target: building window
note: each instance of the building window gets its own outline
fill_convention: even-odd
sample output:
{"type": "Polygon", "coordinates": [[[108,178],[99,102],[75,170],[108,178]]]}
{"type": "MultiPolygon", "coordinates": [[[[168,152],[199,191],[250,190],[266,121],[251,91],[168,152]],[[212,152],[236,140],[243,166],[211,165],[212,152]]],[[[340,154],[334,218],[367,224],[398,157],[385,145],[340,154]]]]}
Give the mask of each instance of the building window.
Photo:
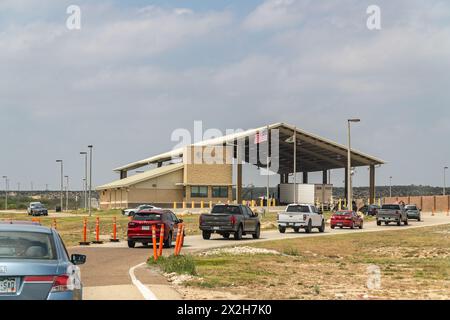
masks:
{"type": "Polygon", "coordinates": [[[191,186],[191,197],[202,197],[207,198],[208,196],[208,187],[206,186],[191,186]]]}
{"type": "Polygon", "coordinates": [[[212,187],[212,197],[215,198],[228,198],[228,187],[226,186],[214,186],[216,187],[212,187]]]}

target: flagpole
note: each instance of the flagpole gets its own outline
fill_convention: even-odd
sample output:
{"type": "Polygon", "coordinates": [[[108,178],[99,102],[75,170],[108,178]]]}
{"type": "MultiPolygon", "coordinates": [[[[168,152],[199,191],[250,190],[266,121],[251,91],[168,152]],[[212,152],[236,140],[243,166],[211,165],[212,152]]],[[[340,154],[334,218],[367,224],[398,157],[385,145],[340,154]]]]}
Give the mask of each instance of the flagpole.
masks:
{"type": "Polygon", "coordinates": [[[297,150],[296,133],[296,127],[294,127],[294,203],[297,203],[297,191],[296,174],[297,170],[296,163],[297,162],[296,158],[297,150]]]}

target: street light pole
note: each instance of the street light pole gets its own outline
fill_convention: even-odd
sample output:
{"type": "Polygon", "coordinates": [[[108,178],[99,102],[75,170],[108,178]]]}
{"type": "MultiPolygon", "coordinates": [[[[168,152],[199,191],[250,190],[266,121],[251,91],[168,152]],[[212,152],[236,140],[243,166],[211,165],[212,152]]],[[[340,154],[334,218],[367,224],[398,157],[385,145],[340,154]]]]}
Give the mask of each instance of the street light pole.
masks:
{"type": "Polygon", "coordinates": [[[446,172],[449,168],[450,167],[446,166],[444,168],[444,183],[443,194],[445,197],[446,193],[446,172]]]}
{"type": "Polygon", "coordinates": [[[5,180],[5,210],[8,210],[8,178],[7,176],[3,176],[3,177],[5,180]]]}
{"type": "Polygon", "coordinates": [[[92,157],[93,145],[90,145],[88,146],[89,150],[90,163],[89,170],[89,183],[88,204],[89,216],[91,216],[91,201],[92,183],[92,157]]]}
{"type": "Polygon", "coordinates": [[[63,209],[63,179],[64,175],[63,170],[63,160],[56,160],[57,163],[60,163],[61,176],[60,179],[60,204],[61,212],[63,209]]]}
{"type": "Polygon", "coordinates": [[[353,197],[352,183],[352,179],[351,164],[352,164],[351,159],[351,123],[357,123],[361,121],[360,119],[348,119],[348,157],[347,155],[348,160],[347,175],[348,187],[347,204],[348,210],[353,210],[353,201],[352,197],[353,197]]]}
{"type": "Polygon", "coordinates": [[[69,176],[67,175],[65,176],[66,180],[66,211],[68,211],[68,207],[69,191],[69,176]]]}
{"type": "Polygon", "coordinates": [[[389,177],[390,181],[390,186],[389,191],[390,189],[389,194],[390,192],[390,198],[392,198],[392,178],[394,177],[391,176],[389,177]]]}
{"type": "Polygon", "coordinates": [[[88,165],[87,152],[80,152],[80,155],[84,155],[85,157],[85,178],[83,179],[84,185],[83,184],[84,192],[84,209],[86,212],[88,203],[87,200],[87,189],[88,169],[88,165]]]}

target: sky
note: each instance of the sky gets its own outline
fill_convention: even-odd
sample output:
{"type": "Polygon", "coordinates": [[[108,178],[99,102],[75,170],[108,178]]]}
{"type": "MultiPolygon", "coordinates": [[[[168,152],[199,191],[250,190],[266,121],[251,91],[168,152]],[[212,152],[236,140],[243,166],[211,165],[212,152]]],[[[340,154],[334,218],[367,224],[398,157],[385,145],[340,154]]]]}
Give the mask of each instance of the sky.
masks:
{"type": "MultiPolygon", "coordinates": [[[[0,176],[8,175],[11,189],[30,189],[32,181],[34,189],[59,189],[59,167],[55,160],[62,159],[72,188],[81,188],[85,161],[78,153],[93,144],[93,186],[116,180],[115,167],[171,150],[178,143],[170,140],[172,132],[180,127],[193,131],[194,121],[202,121],[204,129],[247,129],[277,122],[284,122],[346,145],[346,118],[361,118],[362,122],[352,127],[353,148],[386,160],[387,164],[377,170],[377,185],[387,185],[392,175],[394,184],[443,185],[443,167],[450,164],[450,131],[450,2],[446,0],[341,0],[185,1],[0,0],[0,133],[1,139],[0,176]],[[78,5],[81,10],[81,30],[69,30],[66,25],[68,5],[78,5]],[[381,30],[367,29],[367,6],[377,4],[381,10],[381,30]]],[[[244,184],[264,185],[266,179],[249,167],[244,176],[244,184]]],[[[368,186],[368,169],[357,168],[354,186],[368,186]]],[[[342,186],[343,174],[340,170],[332,172],[332,182],[342,186]]],[[[320,182],[320,175],[312,175],[312,182],[320,182]]]]}

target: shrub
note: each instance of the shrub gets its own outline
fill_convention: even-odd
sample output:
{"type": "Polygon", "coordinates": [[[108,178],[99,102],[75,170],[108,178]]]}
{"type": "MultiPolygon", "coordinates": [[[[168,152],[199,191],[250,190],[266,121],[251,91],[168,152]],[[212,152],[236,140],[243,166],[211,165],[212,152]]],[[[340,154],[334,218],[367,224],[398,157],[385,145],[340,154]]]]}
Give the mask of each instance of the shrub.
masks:
{"type": "Polygon", "coordinates": [[[197,274],[194,260],[191,255],[180,255],[176,256],[172,255],[168,257],[160,256],[156,262],[151,258],[147,262],[152,265],[159,265],[163,272],[168,273],[172,273],[174,272],[178,274],[184,274],[195,275],[197,274]]]}

